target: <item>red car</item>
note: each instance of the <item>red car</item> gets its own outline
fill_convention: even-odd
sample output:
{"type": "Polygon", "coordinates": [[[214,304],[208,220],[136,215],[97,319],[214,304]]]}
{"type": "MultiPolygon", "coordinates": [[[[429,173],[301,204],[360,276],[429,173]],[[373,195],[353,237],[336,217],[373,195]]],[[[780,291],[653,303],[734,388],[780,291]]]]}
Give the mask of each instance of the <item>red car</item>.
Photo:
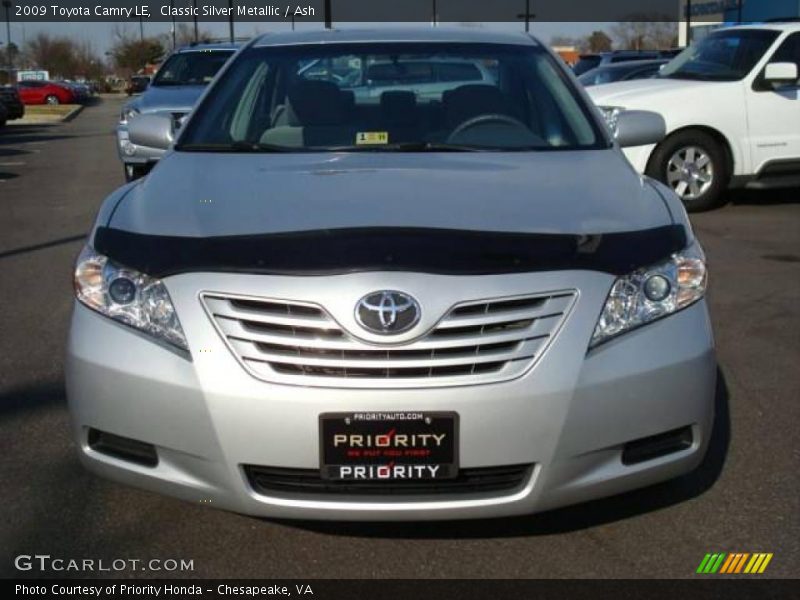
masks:
{"type": "Polygon", "coordinates": [[[76,101],[74,93],[68,88],[48,81],[30,80],[17,82],[19,94],[24,104],[28,105],[35,104],[70,104],[76,101]]]}

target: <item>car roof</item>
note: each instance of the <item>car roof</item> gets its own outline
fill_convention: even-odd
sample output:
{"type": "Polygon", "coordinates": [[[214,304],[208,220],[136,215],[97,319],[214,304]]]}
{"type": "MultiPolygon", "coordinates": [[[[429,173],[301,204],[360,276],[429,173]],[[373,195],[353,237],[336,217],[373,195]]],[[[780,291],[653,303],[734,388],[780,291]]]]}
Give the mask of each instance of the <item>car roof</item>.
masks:
{"type": "Polygon", "coordinates": [[[714,31],[727,31],[743,29],[772,30],[783,32],[795,32],[800,31],[800,22],[792,21],[774,21],[776,22],[754,23],[741,25],[727,26],[714,31]]]}
{"type": "Polygon", "coordinates": [[[199,42],[177,48],[173,53],[205,52],[212,51],[237,51],[243,44],[239,42],[199,42]]]}
{"type": "Polygon", "coordinates": [[[262,34],[252,44],[256,47],[335,43],[440,42],[533,45],[539,45],[535,39],[524,33],[511,33],[479,30],[472,28],[397,27],[399,28],[363,29],[344,29],[320,30],[300,32],[262,34]]]}

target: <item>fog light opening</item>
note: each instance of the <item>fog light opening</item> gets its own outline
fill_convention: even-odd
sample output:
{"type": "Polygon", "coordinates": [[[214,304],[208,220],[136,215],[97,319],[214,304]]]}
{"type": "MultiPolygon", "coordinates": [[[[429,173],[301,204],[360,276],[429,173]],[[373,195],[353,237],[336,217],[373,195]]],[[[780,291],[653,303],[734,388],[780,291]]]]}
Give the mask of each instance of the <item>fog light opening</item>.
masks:
{"type": "Polygon", "coordinates": [[[685,450],[691,447],[693,442],[693,436],[691,426],[681,428],[629,442],[624,445],[622,453],[622,464],[627,465],[633,465],[685,450]]]}
{"type": "Polygon", "coordinates": [[[155,467],[158,463],[158,456],[154,445],[90,428],[88,435],[88,443],[90,448],[96,452],[141,465],[151,467],[155,467]]]}

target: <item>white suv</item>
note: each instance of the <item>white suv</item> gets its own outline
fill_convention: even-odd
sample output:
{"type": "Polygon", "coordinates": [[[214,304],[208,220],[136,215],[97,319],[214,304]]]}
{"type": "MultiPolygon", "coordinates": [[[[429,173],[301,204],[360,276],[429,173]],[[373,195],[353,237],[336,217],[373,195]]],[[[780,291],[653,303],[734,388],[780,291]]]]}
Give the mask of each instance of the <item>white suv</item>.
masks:
{"type": "Polygon", "coordinates": [[[586,90],[612,124],[620,109],[645,109],[660,112],[666,120],[668,137],[659,144],[625,149],[626,156],[637,169],[671,186],[683,200],[689,210],[705,210],[718,205],[723,191],[729,187],[767,188],[800,185],[800,23],[771,23],[720,29],[688,48],[662,69],[657,78],[597,86],[586,90]]]}

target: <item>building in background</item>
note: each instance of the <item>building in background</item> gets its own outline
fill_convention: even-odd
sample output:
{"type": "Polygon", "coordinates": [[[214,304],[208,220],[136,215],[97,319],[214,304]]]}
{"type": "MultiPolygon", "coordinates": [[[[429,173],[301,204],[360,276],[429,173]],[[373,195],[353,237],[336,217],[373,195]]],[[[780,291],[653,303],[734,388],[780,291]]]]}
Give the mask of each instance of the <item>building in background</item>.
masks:
{"type": "Polygon", "coordinates": [[[553,46],[552,50],[562,58],[568,65],[572,66],[578,61],[580,57],[580,53],[575,46],[553,46]]]}
{"type": "Polygon", "coordinates": [[[699,39],[720,26],[742,23],[764,22],[771,19],[788,18],[800,18],[800,0],[678,0],[683,7],[681,13],[684,17],[679,24],[679,44],[684,47],[689,41],[699,39]]]}

